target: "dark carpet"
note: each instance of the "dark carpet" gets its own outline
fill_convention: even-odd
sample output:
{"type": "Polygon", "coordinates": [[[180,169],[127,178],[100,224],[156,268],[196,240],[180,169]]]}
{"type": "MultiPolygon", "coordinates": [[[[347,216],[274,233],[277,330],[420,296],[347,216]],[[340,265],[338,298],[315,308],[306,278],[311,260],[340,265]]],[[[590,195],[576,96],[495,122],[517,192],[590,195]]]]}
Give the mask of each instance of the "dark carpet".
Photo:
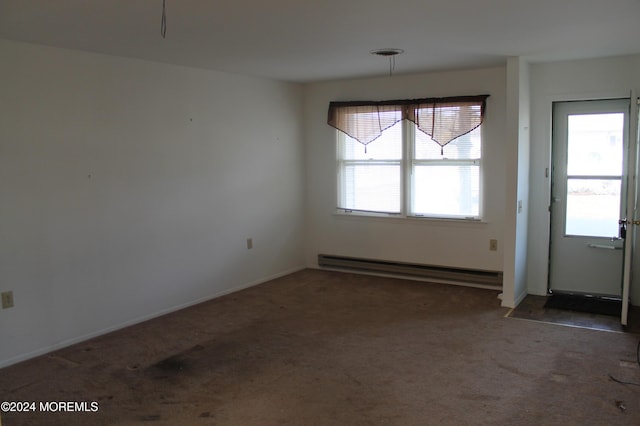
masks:
{"type": "Polygon", "coordinates": [[[81,426],[178,425],[256,426],[329,425],[341,426],[504,425],[528,426],[640,425],[640,387],[619,382],[640,383],[640,373],[636,361],[637,336],[504,318],[508,308],[501,307],[497,291],[317,270],[305,270],[52,352],[0,370],[0,401],[98,403],[98,411],[11,411],[0,413],[2,426],[81,426]]]}

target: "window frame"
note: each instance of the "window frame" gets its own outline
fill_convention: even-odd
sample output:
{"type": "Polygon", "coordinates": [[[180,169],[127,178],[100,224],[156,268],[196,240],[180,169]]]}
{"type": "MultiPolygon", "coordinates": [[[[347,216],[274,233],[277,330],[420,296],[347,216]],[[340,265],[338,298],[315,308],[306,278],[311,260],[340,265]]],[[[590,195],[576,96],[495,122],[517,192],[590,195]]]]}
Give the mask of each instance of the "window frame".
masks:
{"type": "Polygon", "coordinates": [[[470,222],[482,222],[484,217],[484,181],[483,177],[484,167],[484,128],[482,124],[477,128],[480,133],[480,157],[465,159],[449,159],[445,156],[440,159],[415,159],[415,132],[420,131],[412,121],[403,119],[401,125],[402,158],[398,160],[343,160],[340,155],[341,145],[348,136],[340,130],[335,129],[336,167],[336,186],[335,184],[337,206],[335,210],[335,214],[365,217],[382,217],[423,220],[446,220],[470,222]],[[415,186],[413,182],[413,175],[416,164],[431,164],[432,167],[458,165],[478,166],[478,214],[473,216],[449,214],[424,214],[414,212],[414,196],[415,186]],[[400,164],[400,207],[399,212],[389,212],[353,209],[339,207],[343,200],[345,187],[344,180],[344,164],[367,164],[378,163],[382,164],[391,162],[400,164]]]}

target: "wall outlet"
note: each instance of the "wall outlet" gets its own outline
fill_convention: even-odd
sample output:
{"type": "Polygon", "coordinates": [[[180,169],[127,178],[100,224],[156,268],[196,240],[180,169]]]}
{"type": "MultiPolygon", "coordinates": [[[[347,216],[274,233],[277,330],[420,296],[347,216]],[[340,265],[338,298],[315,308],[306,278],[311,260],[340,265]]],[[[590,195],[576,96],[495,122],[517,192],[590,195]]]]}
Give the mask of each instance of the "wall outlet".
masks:
{"type": "Polygon", "coordinates": [[[13,291],[7,291],[5,292],[0,293],[1,297],[1,301],[2,309],[12,308],[14,305],[13,291]]]}
{"type": "Polygon", "coordinates": [[[247,238],[246,242],[247,248],[248,250],[252,249],[253,245],[253,243],[252,238],[247,238]]]}
{"type": "Polygon", "coordinates": [[[489,248],[490,251],[497,251],[498,247],[498,241],[495,239],[490,239],[489,248]]]}

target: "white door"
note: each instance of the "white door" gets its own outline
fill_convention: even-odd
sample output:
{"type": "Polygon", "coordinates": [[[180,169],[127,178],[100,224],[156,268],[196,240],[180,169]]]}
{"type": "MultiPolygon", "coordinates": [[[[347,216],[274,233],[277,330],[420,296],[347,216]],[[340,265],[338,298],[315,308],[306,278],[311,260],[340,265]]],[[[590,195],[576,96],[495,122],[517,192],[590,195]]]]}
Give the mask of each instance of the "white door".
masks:
{"type": "Polygon", "coordinates": [[[554,104],[553,123],[553,153],[549,287],[550,291],[620,298],[622,294],[623,248],[624,242],[621,238],[619,221],[626,215],[627,182],[626,178],[629,116],[629,99],[597,101],[561,102],[554,104]]]}

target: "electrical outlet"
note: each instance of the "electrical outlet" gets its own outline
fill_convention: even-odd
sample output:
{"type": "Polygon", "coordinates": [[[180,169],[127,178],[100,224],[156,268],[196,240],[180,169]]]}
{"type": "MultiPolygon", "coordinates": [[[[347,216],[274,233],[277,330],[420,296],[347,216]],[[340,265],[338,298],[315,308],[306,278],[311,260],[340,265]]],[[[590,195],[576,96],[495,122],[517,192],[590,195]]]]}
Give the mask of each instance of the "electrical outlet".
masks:
{"type": "Polygon", "coordinates": [[[13,293],[12,291],[1,292],[1,299],[2,309],[12,308],[14,306],[14,302],[13,293]]]}
{"type": "Polygon", "coordinates": [[[489,250],[492,251],[497,251],[498,247],[498,241],[495,239],[491,239],[489,245],[489,250]]]}
{"type": "Polygon", "coordinates": [[[252,249],[253,245],[253,243],[252,238],[247,238],[246,242],[247,248],[248,250],[252,249]]]}

